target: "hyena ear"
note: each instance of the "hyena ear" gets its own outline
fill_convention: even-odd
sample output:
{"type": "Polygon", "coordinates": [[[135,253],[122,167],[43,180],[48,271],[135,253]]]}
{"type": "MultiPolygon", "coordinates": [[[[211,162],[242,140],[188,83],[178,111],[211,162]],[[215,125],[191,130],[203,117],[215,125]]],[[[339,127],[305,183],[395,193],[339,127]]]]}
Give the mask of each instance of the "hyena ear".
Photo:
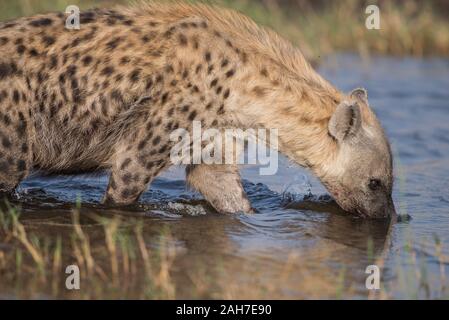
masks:
{"type": "Polygon", "coordinates": [[[343,102],[337,106],[337,107],[329,122],[328,126],[329,134],[337,140],[341,142],[347,138],[353,136],[357,133],[361,126],[362,121],[361,116],[360,108],[358,104],[354,103],[343,102]]]}
{"type": "Polygon", "coordinates": [[[368,94],[366,89],[362,88],[359,88],[355,89],[351,92],[350,97],[356,100],[356,101],[360,101],[365,103],[368,104],[368,94]]]}

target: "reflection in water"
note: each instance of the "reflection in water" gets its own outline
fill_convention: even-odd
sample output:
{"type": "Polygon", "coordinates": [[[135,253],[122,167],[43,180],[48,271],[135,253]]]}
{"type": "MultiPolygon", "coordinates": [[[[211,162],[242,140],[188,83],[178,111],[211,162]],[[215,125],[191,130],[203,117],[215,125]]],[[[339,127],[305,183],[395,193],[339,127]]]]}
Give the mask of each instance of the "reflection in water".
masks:
{"type": "MultiPolygon", "coordinates": [[[[76,179],[57,177],[54,184],[49,183],[46,188],[34,187],[35,181],[25,183],[17,199],[9,200],[22,207],[22,223],[38,235],[53,237],[62,236],[64,242],[70,242],[73,204],[77,198],[94,200],[83,202],[80,223],[92,242],[92,251],[104,250],[103,226],[93,216],[113,217],[120,216],[124,222],[137,217],[143,218],[145,242],[149,248],[158,246],[161,230],[169,230],[172,243],[176,244],[178,253],[175,260],[176,269],[173,273],[178,289],[178,296],[189,298],[195,277],[213,279],[218,291],[224,285],[246,283],[250,285],[254,280],[265,289],[278,282],[288,263],[296,266],[285,281],[285,286],[291,287],[287,293],[275,291],[278,297],[307,297],[306,293],[319,296],[334,296],[335,292],[322,292],[322,286],[317,287],[318,292],[303,289],[305,273],[309,281],[314,282],[314,277],[323,277],[323,271],[331,278],[337,278],[341,265],[356,271],[347,274],[346,282],[363,284],[364,270],[369,261],[368,247],[371,242],[374,256],[382,250],[388,228],[388,223],[368,221],[351,217],[344,212],[327,196],[316,197],[307,195],[298,203],[299,195],[287,199],[285,193],[274,192],[264,184],[245,181],[245,188],[258,213],[251,215],[220,215],[196,194],[186,190],[183,181],[160,179],[154,184],[161,189],[147,192],[140,203],[124,208],[107,208],[98,203],[104,187],[90,180],[105,181],[106,177],[76,179]],[[72,199],[68,199],[67,190],[72,190],[72,199]],[[46,191],[51,188],[51,195],[46,191]]],[[[236,288],[235,297],[240,297],[239,292],[236,288]]],[[[249,292],[247,297],[252,297],[253,292],[249,292]]],[[[210,289],[205,297],[210,297],[210,289]]]]}

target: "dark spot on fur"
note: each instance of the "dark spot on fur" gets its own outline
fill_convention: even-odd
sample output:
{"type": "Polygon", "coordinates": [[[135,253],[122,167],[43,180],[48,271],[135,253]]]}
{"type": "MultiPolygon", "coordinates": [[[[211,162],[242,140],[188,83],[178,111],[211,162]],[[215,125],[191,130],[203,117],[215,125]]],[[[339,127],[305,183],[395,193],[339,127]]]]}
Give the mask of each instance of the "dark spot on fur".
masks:
{"type": "Polygon", "coordinates": [[[233,69],[231,70],[230,70],[226,73],[226,77],[229,78],[233,76],[234,76],[235,72],[235,70],[233,69]]]}
{"type": "Polygon", "coordinates": [[[105,76],[109,76],[114,73],[114,68],[111,66],[107,66],[101,71],[101,75],[105,76]]]}
{"type": "Polygon", "coordinates": [[[197,50],[199,49],[199,41],[197,36],[193,36],[195,37],[192,37],[193,47],[196,51],[197,50]]]}
{"type": "Polygon", "coordinates": [[[218,78],[215,78],[215,79],[211,81],[210,86],[211,87],[215,87],[216,86],[218,82],[218,78]]]}
{"type": "Polygon", "coordinates": [[[11,142],[8,137],[3,136],[2,139],[2,143],[3,147],[7,148],[8,149],[10,148],[12,144],[11,143],[11,142]]]}
{"type": "Polygon", "coordinates": [[[0,80],[1,80],[10,76],[14,74],[14,69],[12,65],[13,64],[0,63],[0,80]]]}
{"type": "Polygon", "coordinates": [[[106,44],[107,48],[110,50],[116,49],[119,44],[121,40],[121,37],[116,37],[114,38],[106,44]]]}
{"type": "Polygon", "coordinates": [[[176,29],[177,28],[173,26],[169,28],[163,35],[164,37],[168,39],[172,37],[173,34],[176,29]]]}
{"type": "Polygon", "coordinates": [[[42,40],[46,47],[50,46],[56,42],[55,38],[51,36],[46,35],[42,37],[42,40]]]}
{"type": "Polygon", "coordinates": [[[188,121],[192,121],[196,118],[197,114],[196,110],[193,110],[189,115],[188,119],[190,120],[188,121]]]}
{"type": "Polygon", "coordinates": [[[1,37],[0,38],[0,46],[2,46],[8,43],[9,41],[9,39],[7,37],[3,36],[1,37]]]}
{"type": "Polygon", "coordinates": [[[122,103],[124,100],[122,95],[120,91],[116,89],[111,92],[111,98],[116,101],[120,103],[122,103]]]}
{"type": "Polygon", "coordinates": [[[148,78],[146,81],[146,87],[145,85],[146,90],[148,90],[153,86],[153,82],[151,78],[148,78]]]}
{"type": "Polygon", "coordinates": [[[130,81],[133,83],[137,82],[139,79],[140,74],[141,70],[140,69],[136,69],[132,71],[129,76],[130,81]]]}
{"type": "Polygon", "coordinates": [[[158,150],[159,151],[157,152],[161,154],[166,152],[168,148],[168,145],[164,145],[158,150]]]}
{"type": "Polygon", "coordinates": [[[23,143],[21,147],[21,149],[22,153],[26,154],[26,152],[27,154],[29,149],[27,143],[23,143]]]}
{"type": "Polygon", "coordinates": [[[125,189],[121,192],[121,196],[126,199],[130,197],[132,194],[131,190],[129,189],[125,189]]]}
{"type": "Polygon", "coordinates": [[[18,45],[17,48],[17,53],[22,54],[25,52],[26,48],[24,45],[18,45]]]}
{"type": "Polygon", "coordinates": [[[29,54],[33,57],[37,57],[39,55],[38,51],[34,48],[32,48],[29,50],[29,54]]]}
{"type": "Polygon", "coordinates": [[[17,104],[20,100],[20,96],[18,90],[14,90],[13,93],[13,101],[17,104]]]}
{"type": "Polygon", "coordinates": [[[52,54],[54,55],[51,55],[50,60],[50,69],[55,69],[57,67],[58,63],[58,59],[56,54],[52,54]]]}
{"type": "Polygon", "coordinates": [[[67,68],[67,73],[68,77],[73,77],[77,72],[77,67],[76,65],[72,65],[67,68]]]}
{"type": "Polygon", "coordinates": [[[129,57],[125,56],[120,59],[120,64],[123,65],[130,63],[131,59],[129,57]]]}
{"type": "Polygon", "coordinates": [[[11,120],[9,116],[10,115],[5,114],[4,116],[3,114],[3,121],[6,126],[9,126],[11,124],[11,120]]]}
{"type": "Polygon", "coordinates": [[[225,68],[227,65],[228,67],[229,61],[226,59],[225,59],[222,61],[221,68],[225,68]]]}
{"type": "Polygon", "coordinates": [[[26,162],[23,160],[19,160],[17,163],[17,170],[21,172],[26,170],[27,169],[26,162]]]}
{"type": "Polygon", "coordinates": [[[223,95],[223,98],[226,99],[229,97],[230,93],[230,89],[226,89],[223,95]]]}
{"type": "Polygon", "coordinates": [[[24,116],[22,112],[19,112],[19,123],[17,127],[17,133],[19,137],[20,138],[24,136],[27,128],[27,123],[24,116]]]}
{"type": "Polygon", "coordinates": [[[211,60],[211,54],[208,50],[208,52],[206,52],[204,57],[205,57],[206,62],[210,62],[211,60]]]}
{"type": "MultiPolygon", "coordinates": [[[[9,166],[8,162],[4,161],[1,161],[0,164],[0,172],[7,173],[5,172],[9,171],[9,166]]],[[[3,189],[3,187],[0,188],[1,189],[3,189]]]]}
{"type": "Polygon", "coordinates": [[[88,11],[84,12],[81,12],[80,15],[80,22],[81,24],[85,24],[95,22],[96,17],[96,13],[93,11],[88,11]]]}
{"type": "Polygon", "coordinates": [[[84,66],[88,66],[92,61],[93,60],[92,56],[88,55],[87,55],[82,58],[82,62],[84,66]]]}
{"type": "Polygon", "coordinates": [[[132,177],[130,173],[127,173],[123,175],[122,178],[123,183],[125,183],[126,185],[130,185],[129,184],[131,181],[132,177]]]}
{"type": "Polygon", "coordinates": [[[54,21],[48,18],[42,18],[40,19],[34,20],[29,23],[30,26],[37,27],[48,26],[52,25],[53,22],[54,21]]]}
{"type": "Polygon", "coordinates": [[[153,146],[158,145],[160,143],[161,139],[161,138],[160,136],[156,136],[153,140],[152,142],[153,146]]]}
{"type": "Polygon", "coordinates": [[[189,45],[188,44],[188,42],[187,38],[184,34],[180,34],[178,38],[180,45],[185,46],[189,45]]]}
{"type": "Polygon", "coordinates": [[[258,86],[257,86],[255,87],[254,87],[252,91],[256,94],[256,96],[260,97],[264,95],[265,94],[265,90],[262,88],[258,86]]]}
{"type": "Polygon", "coordinates": [[[121,74],[117,74],[115,77],[115,81],[118,82],[119,82],[123,79],[123,75],[121,74]]]}
{"type": "Polygon", "coordinates": [[[173,73],[174,71],[174,69],[172,65],[167,65],[165,68],[165,72],[168,73],[173,73]]]}
{"type": "Polygon", "coordinates": [[[268,77],[268,72],[266,68],[263,68],[260,73],[261,73],[262,76],[267,77],[268,77]]]}
{"type": "Polygon", "coordinates": [[[60,85],[64,85],[66,80],[65,75],[64,73],[61,73],[58,78],[58,80],[60,84],[60,85]]]}
{"type": "Polygon", "coordinates": [[[189,111],[190,107],[189,105],[184,105],[181,109],[182,112],[185,113],[189,111]]]}
{"type": "Polygon", "coordinates": [[[162,95],[161,100],[161,104],[163,105],[167,102],[169,95],[169,94],[170,93],[166,92],[162,95]]]}

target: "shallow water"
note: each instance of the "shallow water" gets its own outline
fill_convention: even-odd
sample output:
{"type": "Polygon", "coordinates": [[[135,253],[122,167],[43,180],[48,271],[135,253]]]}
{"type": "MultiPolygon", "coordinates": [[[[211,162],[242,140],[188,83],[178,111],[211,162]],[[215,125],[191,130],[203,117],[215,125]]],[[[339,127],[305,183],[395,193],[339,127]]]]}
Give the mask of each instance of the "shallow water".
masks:
{"type": "MultiPolygon", "coordinates": [[[[98,204],[106,187],[106,175],[71,177],[33,177],[22,183],[17,195],[23,211],[21,218],[27,226],[42,233],[53,234],[63,232],[71,225],[70,212],[77,197],[81,197],[84,207],[97,213],[144,217],[147,246],[153,246],[152,239],[163,228],[169,228],[174,241],[180,252],[174,263],[174,275],[177,297],[195,298],[192,287],[193,281],[189,271],[200,268],[204,277],[209,277],[213,283],[225,281],[229,284],[227,297],[242,298],[254,296],[248,288],[256,284],[266,289],[274,283],[276,288],[268,291],[268,298],[310,298],[347,297],[366,298],[369,293],[365,287],[365,268],[375,259],[386,256],[382,276],[382,288],[393,298],[435,297],[441,280],[441,261],[432,253],[434,240],[437,236],[443,244],[443,253],[448,254],[449,237],[449,61],[384,58],[375,58],[368,62],[351,55],[343,55],[330,58],[322,64],[319,72],[341,89],[348,91],[362,85],[368,90],[371,105],[381,120],[391,140],[395,157],[396,184],[394,194],[395,204],[403,219],[390,227],[387,222],[356,219],[345,214],[331,201],[318,181],[304,170],[281,158],[279,172],[274,176],[259,176],[257,166],[244,167],[245,188],[254,207],[258,210],[257,214],[228,216],[215,213],[199,195],[186,189],[183,168],[173,168],[158,178],[136,206],[122,210],[101,208],[98,204]],[[418,276],[429,282],[430,290],[420,290],[418,276]],[[334,284],[341,279],[342,289],[334,284]],[[217,271],[225,268],[226,274],[217,271]]],[[[3,289],[0,283],[0,295],[14,297],[14,292],[3,289]]],[[[91,241],[97,239],[94,227],[90,232],[91,241]]],[[[38,296],[46,292],[35,292],[38,296]]]]}

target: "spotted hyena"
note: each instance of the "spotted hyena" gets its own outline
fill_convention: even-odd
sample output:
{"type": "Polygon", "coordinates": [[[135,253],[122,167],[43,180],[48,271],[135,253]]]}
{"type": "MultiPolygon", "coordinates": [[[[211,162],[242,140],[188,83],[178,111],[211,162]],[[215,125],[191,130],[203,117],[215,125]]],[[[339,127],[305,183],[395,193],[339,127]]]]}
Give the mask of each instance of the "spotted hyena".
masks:
{"type": "MultiPolygon", "coordinates": [[[[22,18],[0,24],[0,191],[11,192],[33,169],[54,173],[74,173],[110,169],[111,173],[104,203],[126,205],[136,201],[158,173],[170,166],[171,132],[179,128],[192,129],[192,121],[201,121],[203,128],[277,128],[279,133],[279,151],[316,174],[341,206],[348,211],[365,216],[383,217],[395,212],[392,200],[392,158],[388,142],[376,117],[369,107],[365,90],[359,88],[347,96],[337,90],[314,71],[297,48],[271,31],[261,28],[248,18],[233,11],[202,5],[149,3],[133,8],[97,9],[81,12],[79,31],[65,28],[66,14],[54,13],[22,18]]],[[[198,165],[187,166],[187,180],[220,212],[251,212],[251,206],[243,190],[237,165],[198,165]]]]}

